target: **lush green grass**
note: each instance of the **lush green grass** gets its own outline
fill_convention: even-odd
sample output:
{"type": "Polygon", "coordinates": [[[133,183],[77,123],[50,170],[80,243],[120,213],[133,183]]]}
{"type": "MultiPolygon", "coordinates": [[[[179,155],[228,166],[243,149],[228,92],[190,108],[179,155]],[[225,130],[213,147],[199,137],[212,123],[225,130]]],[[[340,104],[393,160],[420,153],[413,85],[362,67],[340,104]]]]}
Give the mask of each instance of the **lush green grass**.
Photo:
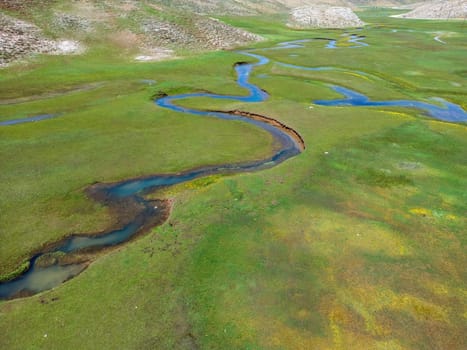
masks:
{"type": "Polygon", "coordinates": [[[263,131],[242,123],[195,117],[169,112],[155,106],[151,97],[160,91],[171,93],[209,89],[222,92],[245,93],[236,84],[232,66],[236,57],[228,53],[214,53],[187,61],[164,62],[159,65],[119,63],[114,68],[91,55],[86,64],[79,59],[72,67],[64,68],[55,58],[38,68],[27,70],[20,80],[14,79],[15,70],[6,72],[2,92],[5,97],[12,98],[39,91],[43,83],[47,91],[58,92],[75,84],[85,84],[104,81],[101,86],[88,91],[69,93],[61,97],[41,99],[30,102],[0,106],[0,112],[5,120],[47,113],[64,113],[55,119],[36,123],[29,123],[0,129],[2,169],[0,186],[3,193],[0,203],[2,209],[0,273],[8,273],[32,251],[45,243],[74,232],[96,232],[105,228],[109,220],[104,209],[86,199],[82,191],[88,185],[96,181],[106,182],[155,173],[175,172],[203,165],[262,158],[269,154],[273,142],[271,136],[263,131]],[[141,82],[143,78],[155,79],[160,82],[149,86],[141,82]],[[201,66],[214,68],[201,74],[201,66]],[[176,69],[171,74],[168,68],[172,66],[176,69]]]}
{"type": "MultiPolygon", "coordinates": [[[[258,173],[208,177],[149,196],[174,198],[174,210],[168,222],[140,239],[98,259],[83,274],[53,290],[27,299],[0,303],[0,348],[74,348],[187,349],[195,347],[210,349],[462,349],[465,336],[465,253],[467,166],[466,126],[433,121],[410,109],[309,107],[311,100],[336,96],[325,83],[342,84],[379,99],[442,97],[465,104],[465,79],[458,74],[465,44],[455,38],[431,51],[436,43],[428,32],[442,30],[462,34],[460,24],[387,19],[369,11],[364,20],[383,23],[363,31],[370,48],[326,50],[311,43],[290,58],[291,51],[264,51],[269,56],[280,61],[313,66],[332,65],[370,75],[294,71],[271,63],[255,71],[251,79],[272,94],[264,104],[221,103],[205,99],[186,101],[187,105],[210,108],[241,109],[277,118],[301,133],[308,147],[304,153],[276,167],[258,173]],[[416,31],[392,36],[391,29],[402,27],[416,31]],[[405,71],[419,71],[424,74],[409,79],[405,71]],[[461,87],[440,81],[461,82],[461,87]]],[[[68,232],[98,229],[106,225],[105,210],[86,200],[80,190],[93,181],[109,181],[156,172],[172,172],[203,164],[233,162],[266,154],[272,145],[268,135],[243,124],[184,116],[158,109],[148,99],[160,89],[170,93],[205,90],[238,94],[231,65],[242,57],[225,51],[187,60],[138,65],[118,59],[114,66],[106,66],[104,58],[70,61],[69,75],[56,58],[22,72],[11,68],[3,77],[13,88],[0,91],[6,99],[36,93],[44,83],[52,91],[79,84],[106,81],[102,87],[47,100],[0,107],[1,115],[14,116],[70,107],[60,119],[1,129],[2,190],[1,264],[8,273],[31,248],[68,232]],[[158,84],[146,87],[138,79],[156,79],[158,84]]],[[[341,31],[290,31],[273,22],[231,19],[276,41],[292,38],[340,35],[341,31]]]]}
{"type": "Polygon", "coordinates": [[[369,48],[345,50],[345,61],[338,50],[325,49],[326,41],[314,41],[305,45],[311,49],[305,52],[301,49],[291,49],[285,54],[280,50],[268,51],[268,57],[274,58],[286,63],[311,67],[331,66],[341,68],[344,72],[325,71],[321,72],[312,72],[296,71],[278,66],[274,66],[274,72],[295,75],[301,77],[310,77],[324,82],[344,85],[350,87],[358,86],[362,92],[374,98],[398,98],[405,97],[426,99],[435,96],[448,98],[466,106],[465,97],[465,73],[463,69],[465,57],[465,45],[464,41],[465,23],[461,21],[450,22],[422,20],[405,20],[385,17],[386,12],[370,10],[358,13],[368,25],[362,31],[354,30],[301,30],[291,31],[272,22],[266,22],[260,18],[256,20],[234,19],[225,19],[230,23],[252,30],[257,24],[260,31],[268,33],[267,37],[278,42],[286,40],[306,38],[329,38],[338,40],[337,44],[341,51],[348,45],[346,37],[340,37],[343,32],[366,36],[365,42],[369,44],[369,48]],[[438,34],[448,43],[448,47],[434,40],[438,34]],[[298,56],[290,57],[290,53],[298,56]],[[378,83],[378,89],[373,88],[378,83]],[[362,76],[361,71],[367,74],[362,76]]]}

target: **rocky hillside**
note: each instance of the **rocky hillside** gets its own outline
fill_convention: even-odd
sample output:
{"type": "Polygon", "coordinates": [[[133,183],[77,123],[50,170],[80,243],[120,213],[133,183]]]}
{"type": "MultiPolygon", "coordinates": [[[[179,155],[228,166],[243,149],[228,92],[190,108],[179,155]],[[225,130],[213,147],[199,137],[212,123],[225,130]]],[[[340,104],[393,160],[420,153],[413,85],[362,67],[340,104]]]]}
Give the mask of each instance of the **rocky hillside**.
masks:
{"type": "Polygon", "coordinates": [[[394,17],[404,18],[421,19],[467,19],[467,0],[438,0],[434,1],[425,2],[421,3],[417,6],[411,11],[407,13],[395,16],[394,17]]]}
{"type": "Polygon", "coordinates": [[[287,25],[293,28],[301,29],[310,28],[337,28],[358,27],[364,25],[364,24],[350,8],[346,7],[325,6],[320,5],[318,6],[311,6],[295,8],[290,13],[287,25]]]}
{"type": "Polygon", "coordinates": [[[292,12],[290,24],[295,27],[350,27],[363,25],[350,10],[334,8],[329,10],[315,9],[317,4],[332,6],[353,7],[362,5],[389,4],[405,4],[413,0],[218,0],[47,0],[0,0],[0,66],[37,54],[78,54],[95,45],[105,43],[116,48],[123,54],[130,55],[139,60],[169,59],[181,52],[229,48],[253,41],[262,40],[259,36],[234,28],[211,17],[213,15],[254,15],[279,12],[288,13],[291,8],[300,7],[292,12]],[[312,6],[315,10],[303,8],[304,5],[312,6]]]}
{"type": "Polygon", "coordinates": [[[128,1],[123,0],[107,1],[90,0],[56,1],[47,2],[32,0],[21,1],[17,0],[2,0],[0,4],[0,65],[4,66],[11,62],[37,54],[80,54],[88,47],[105,40],[105,45],[116,47],[120,52],[132,55],[139,60],[153,60],[170,58],[177,54],[177,51],[224,49],[263,39],[259,36],[231,26],[211,17],[179,11],[156,5],[149,1],[128,1]]]}
{"type": "Polygon", "coordinates": [[[7,65],[9,62],[24,58],[34,53],[59,54],[77,54],[83,51],[82,45],[75,41],[69,40],[52,40],[44,36],[42,30],[36,26],[30,23],[16,19],[10,16],[0,13],[0,67],[7,65]]]}
{"type": "Polygon", "coordinates": [[[394,7],[412,4],[421,1],[419,0],[350,0],[351,3],[355,6],[360,7],[364,6],[381,7],[394,7]]]}
{"type": "Polygon", "coordinates": [[[212,14],[243,15],[255,15],[267,13],[276,13],[281,12],[285,13],[296,7],[311,6],[320,5],[337,6],[355,8],[359,6],[393,6],[412,3],[420,0],[260,0],[173,0],[169,1],[163,0],[152,0],[151,2],[160,6],[169,4],[174,7],[192,12],[212,14]]]}

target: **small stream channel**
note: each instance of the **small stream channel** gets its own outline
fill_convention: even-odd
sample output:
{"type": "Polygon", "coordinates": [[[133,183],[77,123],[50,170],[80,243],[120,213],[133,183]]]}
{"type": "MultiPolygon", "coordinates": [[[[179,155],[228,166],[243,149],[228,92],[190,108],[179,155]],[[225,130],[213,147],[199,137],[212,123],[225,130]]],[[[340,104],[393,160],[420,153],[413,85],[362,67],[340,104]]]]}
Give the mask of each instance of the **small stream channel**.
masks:
{"type": "MultiPolygon", "coordinates": [[[[34,255],[29,262],[30,268],[20,276],[12,280],[0,283],[0,299],[9,299],[32,295],[59,285],[82,272],[89,265],[85,260],[69,263],[60,263],[56,256],[61,257],[83,252],[90,252],[121,244],[163,222],[167,218],[170,206],[167,202],[146,200],[143,194],[162,188],[214,174],[229,174],[259,170],[272,167],[300,153],[304,148],[304,143],[299,134],[277,121],[266,117],[238,111],[224,112],[201,110],[179,106],[176,102],[189,98],[204,97],[254,103],[265,101],[269,95],[257,86],[249,82],[249,77],[254,68],[268,63],[270,59],[250,51],[239,52],[249,58],[258,61],[254,63],[239,63],[235,65],[238,85],[247,90],[248,94],[243,96],[223,95],[208,93],[192,93],[161,97],[154,102],[160,107],[197,116],[219,118],[229,120],[238,120],[258,126],[271,134],[280,146],[276,152],[266,159],[236,164],[204,167],[177,174],[155,175],[142,178],[130,179],[111,184],[96,184],[87,189],[90,197],[108,206],[116,213],[123,217],[115,227],[103,233],[95,234],[74,234],[34,255]],[[42,259],[50,262],[38,264],[42,259]]],[[[440,120],[454,122],[467,122],[467,114],[460,106],[438,99],[438,104],[408,100],[386,101],[372,101],[366,96],[355,91],[339,86],[330,86],[337,92],[344,95],[344,99],[328,100],[314,100],[315,104],[326,106],[380,106],[416,108],[426,112],[430,116],[440,120]]],[[[305,43],[313,40],[299,40],[286,42],[265,50],[287,49],[304,47],[305,43]]],[[[287,68],[318,71],[343,70],[335,67],[304,67],[285,63],[276,62],[287,68]]],[[[366,46],[362,36],[350,35],[348,41],[356,44],[350,48],[366,46]]],[[[55,117],[55,115],[45,115],[26,119],[21,122],[38,121],[55,117]]],[[[0,123],[3,126],[21,124],[20,119],[0,123]]],[[[335,43],[330,46],[335,47],[335,43]]]]}
{"type": "Polygon", "coordinates": [[[167,203],[161,202],[154,206],[154,201],[148,201],[142,197],[145,193],[205,176],[220,173],[234,173],[259,170],[271,167],[284,161],[300,153],[304,146],[300,136],[291,129],[267,117],[247,115],[231,112],[222,112],[206,111],[182,107],[173,103],[187,98],[206,97],[217,99],[226,99],[244,102],[260,102],[268,99],[268,94],[255,85],[249,82],[249,75],[255,67],[266,64],[270,61],[265,57],[246,52],[241,53],[258,61],[254,63],[241,63],[235,65],[238,85],[246,89],[249,93],[244,96],[221,95],[206,93],[196,93],[161,97],[155,101],[158,106],[179,112],[200,116],[243,121],[259,127],[269,132],[280,145],[276,153],[266,159],[238,164],[205,167],[179,174],[157,175],[127,180],[112,184],[97,184],[92,187],[91,196],[112,208],[124,208],[132,213],[131,217],[120,228],[96,235],[74,234],[57,243],[32,257],[29,262],[30,266],[26,272],[17,278],[0,284],[0,298],[5,299],[32,295],[52,288],[77,275],[87,267],[87,263],[83,262],[60,264],[55,257],[75,253],[92,251],[124,243],[139,233],[163,222],[168,210],[167,203]],[[46,257],[51,263],[37,264],[46,257]]]}

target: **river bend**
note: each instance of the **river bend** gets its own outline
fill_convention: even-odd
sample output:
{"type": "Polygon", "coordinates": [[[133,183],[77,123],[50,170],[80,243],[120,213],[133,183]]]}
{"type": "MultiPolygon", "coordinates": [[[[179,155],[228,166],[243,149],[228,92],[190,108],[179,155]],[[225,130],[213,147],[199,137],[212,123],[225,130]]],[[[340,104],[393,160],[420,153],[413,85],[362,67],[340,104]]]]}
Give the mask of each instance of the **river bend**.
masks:
{"type": "MultiPolygon", "coordinates": [[[[0,300],[31,295],[50,289],[77,275],[87,267],[90,262],[69,260],[62,258],[81,252],[90,252],[122,244],[157,225],[162,224],[168,216],[170,205],[166,200],[145,200],[144,194],[160,188],[170,186],[214,174],[228,174],[265,169],[280,163],[300,153],[304,148],[304,142],[297,132],[276,120],[267,117],[239,111],[226,112],[202,110],[184,107],[176,103],[184,99],[200,97],[254,103],[265,101],[269,96],[266,92],[248,80],[254,68],[269,63],[269,59],[262,55],[256,54],[250,50],[238,52],[256,63],[239,63],[235,65],[238,85],[246,90],[248,94],[239,96],[208,93],[191,93],[161,97],[154,101],[157,106],[177,112],[200,116],[242,121],[259,127],[270,133],[280,146],[276,152],[265,159],[237,164],[226,164],[218,166],[208,166],[175,174],[153,175],[142,178],[129,179],[112,184],[96,184],[86,189],[90,197],[107,205],[116,216],[122,219],[106,232],[99,234],[74,234],[35,254],[29,261],[29,269],[20,276],[12,280],[0,283],[0,300]]],[[[380,101],[372,101],[366,96],[353,90],[339,86],[329,86],[345,98],[332,100],[315,100],[314,104],[326,106],[355,106],[406,107],[419,109],[432,118],[453,122],[467,122],[467,113],[458,105],[439,99],[437,104],[410,100],[380,101]]],[[[299,69],[306,71],[344,71],[344,68],[328,67],[306,67],[280,62],[275,62],[286,68],[299,69]]],[[[306,39],[285,42],[272,48],[257,50],[298,49],[314,39],[306,39]]],[[[48,114],[24,119],[1,122],[0,126],[12,125],[53,118],[57,115],[48,114]]],[[[353,44],[350,48],[367,46],[363,36],[349,35],[347,41],[353,44]]],[[[327,48],[336,48],[336,41],[331,39],[317,38],[313,40],[328,40],[327,48]]]]}

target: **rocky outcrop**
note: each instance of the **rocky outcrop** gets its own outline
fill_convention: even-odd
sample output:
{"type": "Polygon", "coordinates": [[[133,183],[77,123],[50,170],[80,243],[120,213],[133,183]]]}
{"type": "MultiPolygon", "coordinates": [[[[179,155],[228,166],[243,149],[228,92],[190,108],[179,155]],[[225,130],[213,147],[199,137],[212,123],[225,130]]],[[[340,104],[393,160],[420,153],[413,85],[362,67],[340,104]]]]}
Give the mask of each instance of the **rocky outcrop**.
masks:
{"type": "Polygon", "coordinates": [[[233,27],[213,18],[198,16],[193,16],[184,20],[186,24],[184,26],[170,22],[153,18],[145,20],[141,26],[146,38],[146,47],[150,47],[151,43],[156,46],[161,47],[180,47],[192,49],[222,49],[231,48],[239,45],[243,45],[249,42],[262,40],[263,38],[259,36],[238,28],[233,27]]]}
{"type": "Polygon", "coordinates": [[[436,1],[431,1],[417,6],[411,11],[407,13],[393,16],[394,17],[402,18],[421,19],[467,19],[467,0],[438,0],[436,1]]]}
{"type": "Polygon", "coordinates": [[[257,15],[263,13],[270,13],[283,11],[285,7],[280,1],[274,0],[264,0],[260,1],[254,0],[171,0],[170,2],[163,0],[155,0],[153,3],[164,6],[168,4],[172,8],[176,8],[187,12],[199,14],[233,15],[245,16],[252,15],[257,15]]]}
{"type": "Polygon", "coordinates": [[[260,0],[169,0],[151,0],[151,4],[159,6],[168,6],[183,11],[200,14],[207,14],[243,16],[264,14],[267,13],[283,13],[297,7],[321,5],[346,7],[353,8],[359,6],[394,6],[417,1],[418,0],[260,0]]]}
{"type": "Polygon", "coordinates": [[[287,25],[290,27],[299,29],[314,28],[339,28],[358,27],[364,25],[364,24],[350,8],[345,7],[323,6],[308,6],[306,7],[301,7],[293,9],[290,13],[287,25]]]}
{"type": "Polygon", "coordinates": [[[84,49],[80,43],[72,40],[52,40],[45,37],[40,28],[32,24],[12,17],[4,14],[0,13],[0,67],[5,66],[10,62],[36,54],[44,53],[51,54],[70,54],[81,53],[84,49]]]}
{"type": "Polygon", "coordinates": [[[196,21],[195,26],[208,47],[218,49],[226,49],[245,44],[251,42],[265,40],[260,36],[238,28],[233,27],[216,19],[212,18],[201,17],[196,21]]]}
{"type": "MultiPolygon", "coordinates": [[[[97,27],[95,19],[72,13],[55,12],[47,28],[51,32],[57,35],[63,34],[81,38],[86,36],[93,37],[100,35],[103,27],[112,29],[104,32],[110,42],[130,52],[139,52],[135,59],[142,61],[167,59],[175,56],[174,50],[180,49],[199,50],[226,49],[256,41],[262,40],[262,37],[231,26],[216,19],[199,15],[174,15],[175,20],[169,21],[156,16],[148,17],[143,17],[141,9],[137,8],[133,14],[135,18],[128,25],[134,23],[139,25],[139,30],[133,28],[120,31],[113,27],[113,21],[100,21],[97,27]]],[[[76,40],[53,40],[46,37],[40,28],[35,25],[0,13],[0,66],[5,66],[10,62],[28,57],[35,54],[74,54],[83,52],[85,47],[76,40]]],[[[114,8],[108,9],[108,14],[113,14],[114,8]]]]}
{"type": "Polygon", "coordinates": [[[56,13],[52,21],[52,25],[53,29],[57,30],[68,31],[75,31],[90,32],[92,29],[92,25],[91,21],[87,18],[82,16],[77,15],[68,13],[63,13],[59,12],[61,13],[56,13]]]}
{"type": "Polygon", "coordinates": [[[32,53],[43,53],[52,51],[55,48],[53,42],[44,38],[41,34],[40,29],[32,24],[18,20],[6,15],[0,14],[0,65],[5,65],[15,59],[21,58],[31,54],[32,53]]]}

